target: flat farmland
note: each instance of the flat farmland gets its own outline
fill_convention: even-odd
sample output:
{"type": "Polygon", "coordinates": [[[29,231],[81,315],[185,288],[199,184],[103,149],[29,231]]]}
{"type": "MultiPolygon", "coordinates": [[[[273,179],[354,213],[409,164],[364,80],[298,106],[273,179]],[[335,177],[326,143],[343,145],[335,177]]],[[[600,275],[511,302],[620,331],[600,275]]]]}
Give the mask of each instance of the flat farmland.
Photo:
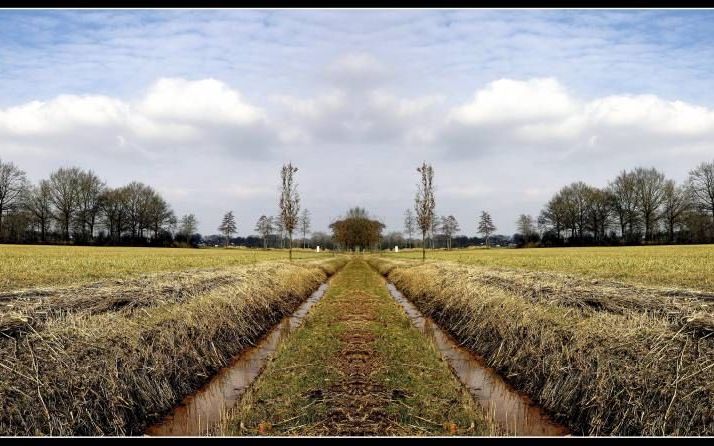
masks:
{"type": "MultiPolygon", "coordinates": [[[[488,249],[479,248],[447,251],[441,250],[427,251],[427,260],[448,260],[470,265],[501,268],[559,272],[593,278],[609,279],[631,283],[671,287],[683,287],[714,292],[714,245],[673,245],[667,246],[550,248],[515,249],[496,248],[488,249]]],[[[421,259],[421,250],[407,250],[402,252],[387,254],[396,258],[408,258],[421,259]]]]}
{"type": "MultiPolygon", "coordinates": [[[[288,250],[259,250],[211,248],[202,249],[114,247],[48,246],[14,245],[0,245],[0,291],[5,291],[30,287],[70,285],[104,279],[121,279],[142,274],[160,272],[179,271],[196,268],[218,268],[251,264],[262,261],[288,259],[288,250]]],[[[294,259],[310,259],[328,255],[307,250],[293,250],[294,259]]]]}

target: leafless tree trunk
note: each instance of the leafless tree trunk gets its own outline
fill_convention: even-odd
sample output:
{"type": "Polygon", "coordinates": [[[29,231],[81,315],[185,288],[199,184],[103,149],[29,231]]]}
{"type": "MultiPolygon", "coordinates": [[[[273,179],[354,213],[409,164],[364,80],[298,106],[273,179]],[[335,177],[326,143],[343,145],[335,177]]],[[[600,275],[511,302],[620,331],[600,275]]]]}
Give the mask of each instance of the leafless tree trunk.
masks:
{"type": "Polygon", "coordinates": [[[0,241],[3,236],[3,213],[17,206],[22,198],[28,187],[28,183],[25,172],[21,170],[12,163],[3,163],[0,158],[0,241]]]}
{"type": "Polygon", "coordinates": [[[289,258],[292,262],[292,241],[293,233],[298,223],[298,217],[300,201],[299,195],[297,191],[297,185],[294,180],[294,175],[298,170],[298,168],[289,163],[282,166],[281,173],[281,180],[282,186],[279,204],[281,212],[280,217],[283,229],[288,233],[289,239],[289,258]]]}
{"type": "Polygon", "coordinates": [[[415,200],[415,207],[417,224],[422,232],[422,259],[424,262],[426,257],[425,253],[426,249],[425,242],[427,232],[431,230],[434,217],[435,202],[433,180],[433,167],[424,163],[416,169],[421,175],[415,200]]]}

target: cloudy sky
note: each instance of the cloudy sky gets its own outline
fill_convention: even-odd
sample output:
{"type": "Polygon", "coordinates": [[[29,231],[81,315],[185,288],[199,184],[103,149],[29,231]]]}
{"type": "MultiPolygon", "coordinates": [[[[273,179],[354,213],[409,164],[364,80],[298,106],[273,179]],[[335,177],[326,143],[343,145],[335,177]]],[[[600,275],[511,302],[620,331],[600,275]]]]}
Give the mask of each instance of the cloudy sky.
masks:
{"type": "Polygon", "coordinates": [[[259,215],[277,213],[279,167],[290,160],[299,166],[298,181],[303,203],[313,214],[313,230],[326,230],[330,221],[351,206],[361,205],[387,223],[387,230],[401,230],[403,210],[412,205],[417,179],[416,167],[423,159],[434,165],[438,214],[456,216],[465,234],[473,235],[479,211],[490,210],[500,233],[512,234],[518,213],[536,213],[560,186],[579,179],[601,187],[623,168],[655,166],[680,182],[698,162],[714,159],[714,11],[450,10],[335,11],[325,10],[22,11],[0,10],[0,158],[17,163],[35,181],[66,164],[92,169],[112,187],[136,180],[155,186],[169,200],[178,215],[194,211],[204,234],[215,233],[223,212],[232,208],[238,216],[240,235],[250,234],[259,215]]]}

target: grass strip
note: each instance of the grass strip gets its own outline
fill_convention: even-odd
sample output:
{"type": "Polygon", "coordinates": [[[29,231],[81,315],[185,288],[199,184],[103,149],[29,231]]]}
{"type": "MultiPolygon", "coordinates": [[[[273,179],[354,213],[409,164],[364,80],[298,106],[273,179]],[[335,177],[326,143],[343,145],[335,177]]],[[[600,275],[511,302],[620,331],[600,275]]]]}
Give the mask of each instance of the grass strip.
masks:
{"type": "Polygon", "coordinates": [[[230,412],[218,433],[228,435],[480,435],[494,432],[468,393],[456,379],[430,340],[414,328],[399,305],[393,301],[386,290],[384,281],[364,260],[354,259],[332,278],[326,296],[311,310],[302,327],[283,342],[274,358],[244,396],[239,406],[230,412]]]}

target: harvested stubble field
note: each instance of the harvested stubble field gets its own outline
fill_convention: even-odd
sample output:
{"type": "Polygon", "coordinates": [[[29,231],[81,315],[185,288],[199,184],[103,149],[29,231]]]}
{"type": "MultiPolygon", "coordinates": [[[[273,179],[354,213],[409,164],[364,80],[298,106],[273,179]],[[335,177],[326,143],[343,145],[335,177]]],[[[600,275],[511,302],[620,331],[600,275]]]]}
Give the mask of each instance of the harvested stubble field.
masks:
{"type": "Polygon", "coordinates": [[[294,262],[270,261],[249,265],[155,274],[127,279],[114,279],[86,285],[5,292],[0,298],[0,398],[3,405],[0,415],[0,435],[22,435],[45,434],[57,435],[140,434],[146,426],[168,411],[186,395],[194,391],[239,352],[251,345],[283,317],[293,312],[306,297],[347,261],[342,256],[324,259],[294,262]]]}
{"type": "MultiPolygon", "coordinates": [[[[714,292],[714,245],[675,245],[669,246],[586,247],[560,248],[510,249],[505,248],[441,250],[429,251],[428,259],[454,261],[468,265],[485,266],[492,268],[521,269],[536,271],[549,271],[571,273],[595,279],[609,279],[637,284],[652,285],[678,288],[682,287],[714,292]]],[[[388,254],[394,258],[421,259],[421,250],[407,250],[396,254],[388,254]]]]}
{"type": "MultiPolygon", "coordinates": [[[[0,292],[27,287],[70,285],[104,279],[121,279],[153,272],[180,271],[192,268],[216,268],[245,265],[261,261],[287,259],[287,250],[207,249],[152,248],[120,247],[44,246],[20,245],[0,245],[0,292]]],[[[292,254],[295,259],[305,259],[324,258],[327,254],[295,249],[292,254]]]]}
{"type": "Polygon", "coordinates": [[[496,269],[452,262],[430,261],[424,263],[403,259],[372,257],[369,262],[386,276],[414,303],[468,348],[481,355],[516,387],[525,392],[578,434],[623,435],[714,435],[714,298],[708,285],[703,291],[672,288],[672,280],[667,288],[635,285],[562,273],[532,273],[500,267],[496,269]]]}

